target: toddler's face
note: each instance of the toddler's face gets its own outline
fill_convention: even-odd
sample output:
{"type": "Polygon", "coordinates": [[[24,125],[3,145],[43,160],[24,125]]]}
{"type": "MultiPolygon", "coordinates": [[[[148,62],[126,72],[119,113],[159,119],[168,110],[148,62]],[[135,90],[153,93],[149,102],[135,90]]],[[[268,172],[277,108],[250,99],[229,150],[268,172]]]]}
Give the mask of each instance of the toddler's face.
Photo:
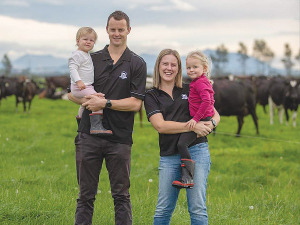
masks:
{"type": "Polygon", "coordinates": [[[88,34],[86,34],[80,37],[80,39],[77,39],[77,43],[78,49],[79,50],[86,52],[88,52],[92,50],[94,46],[95,42],[95,35],[92,33],[88,34]]]}
{"type": "Polygon", "coordinates": [[[206,67],[205,67],[202,65],[200,60],[192,57],[186,59],[186,68],[188,76],[192,79],[194,79],[201,76],[202,74],[206,72],[206,67]]]}

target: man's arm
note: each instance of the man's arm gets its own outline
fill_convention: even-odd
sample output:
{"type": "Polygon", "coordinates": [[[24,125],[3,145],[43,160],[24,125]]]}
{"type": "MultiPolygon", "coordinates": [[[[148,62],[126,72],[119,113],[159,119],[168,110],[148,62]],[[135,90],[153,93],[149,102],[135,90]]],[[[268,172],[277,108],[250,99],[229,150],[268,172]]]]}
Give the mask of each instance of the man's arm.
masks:
{"type": "Polygon", "coordinates": [[[71,92],[69,93],[68,94],[68,99],[74,103],[80,105],[89,100],[85,98],[79,98],[75,97],[71,92]]]}
{"type": "MultiPolygon", "coordinates": [[[[139,111],[142,105],[142,100],[134,97],[130,97],[128,98],[116,100],[110,100],[112,105],[110,108],[111,109],[119,111],[139,111]]],[[[89,100],[81,105],[92,111],[98,111],[104,108],[105,108],[107,100],[108,99],[100,98],[99,97],[92,95],[86,96],[86,98],[89,99],[89,100]]]]}

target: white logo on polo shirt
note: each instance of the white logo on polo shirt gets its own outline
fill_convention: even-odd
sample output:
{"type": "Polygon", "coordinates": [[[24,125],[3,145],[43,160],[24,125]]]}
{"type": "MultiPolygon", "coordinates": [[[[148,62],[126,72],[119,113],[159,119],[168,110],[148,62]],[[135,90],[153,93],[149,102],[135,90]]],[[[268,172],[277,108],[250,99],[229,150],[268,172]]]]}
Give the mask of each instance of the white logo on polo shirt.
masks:
{"type": "Polygon", "coordinates": [[[187,100],[188,98],[189,97],[185,94],[180,95],[182,96],[182,99],[187,100]]]}
{"type": "Polygon", "coordinates": [[[127,72],[123,71],[119,77],[122,79],[127,79],[127,72]]]}

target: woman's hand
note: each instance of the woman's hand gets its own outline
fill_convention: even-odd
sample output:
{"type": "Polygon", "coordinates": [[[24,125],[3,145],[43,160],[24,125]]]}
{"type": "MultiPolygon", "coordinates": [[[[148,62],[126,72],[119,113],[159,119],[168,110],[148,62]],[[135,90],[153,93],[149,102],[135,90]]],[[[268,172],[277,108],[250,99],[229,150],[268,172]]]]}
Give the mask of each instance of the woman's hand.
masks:
{"type": "Polygon", "coordinates": [[[212,129],[209,126],[205,125],[205,123],[201,121],[197,123],[195,127],[192,131],[193,131],[198,134],[198,136],[202,137],[207,136],[210,132],[211,134],[212,129]]]}

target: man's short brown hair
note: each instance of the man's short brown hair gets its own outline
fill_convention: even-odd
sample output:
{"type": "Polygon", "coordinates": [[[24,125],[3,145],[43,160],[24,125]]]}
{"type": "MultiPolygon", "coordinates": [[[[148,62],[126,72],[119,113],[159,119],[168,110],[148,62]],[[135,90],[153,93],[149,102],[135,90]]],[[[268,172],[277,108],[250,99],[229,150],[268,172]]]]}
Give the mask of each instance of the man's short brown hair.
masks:
{"type": "Polygon", "coordinates": [[[116,20],[121,21],[119,20],[125,19],[127,24],[127,27],[129,30],[130,26],[130,20],[126,13],[125,13],[121,11],[116,11],[112,13],[111,13],[108,18],[107,22],[107,26],[108,28],[109,21],[112,17],[116,20]]]}

